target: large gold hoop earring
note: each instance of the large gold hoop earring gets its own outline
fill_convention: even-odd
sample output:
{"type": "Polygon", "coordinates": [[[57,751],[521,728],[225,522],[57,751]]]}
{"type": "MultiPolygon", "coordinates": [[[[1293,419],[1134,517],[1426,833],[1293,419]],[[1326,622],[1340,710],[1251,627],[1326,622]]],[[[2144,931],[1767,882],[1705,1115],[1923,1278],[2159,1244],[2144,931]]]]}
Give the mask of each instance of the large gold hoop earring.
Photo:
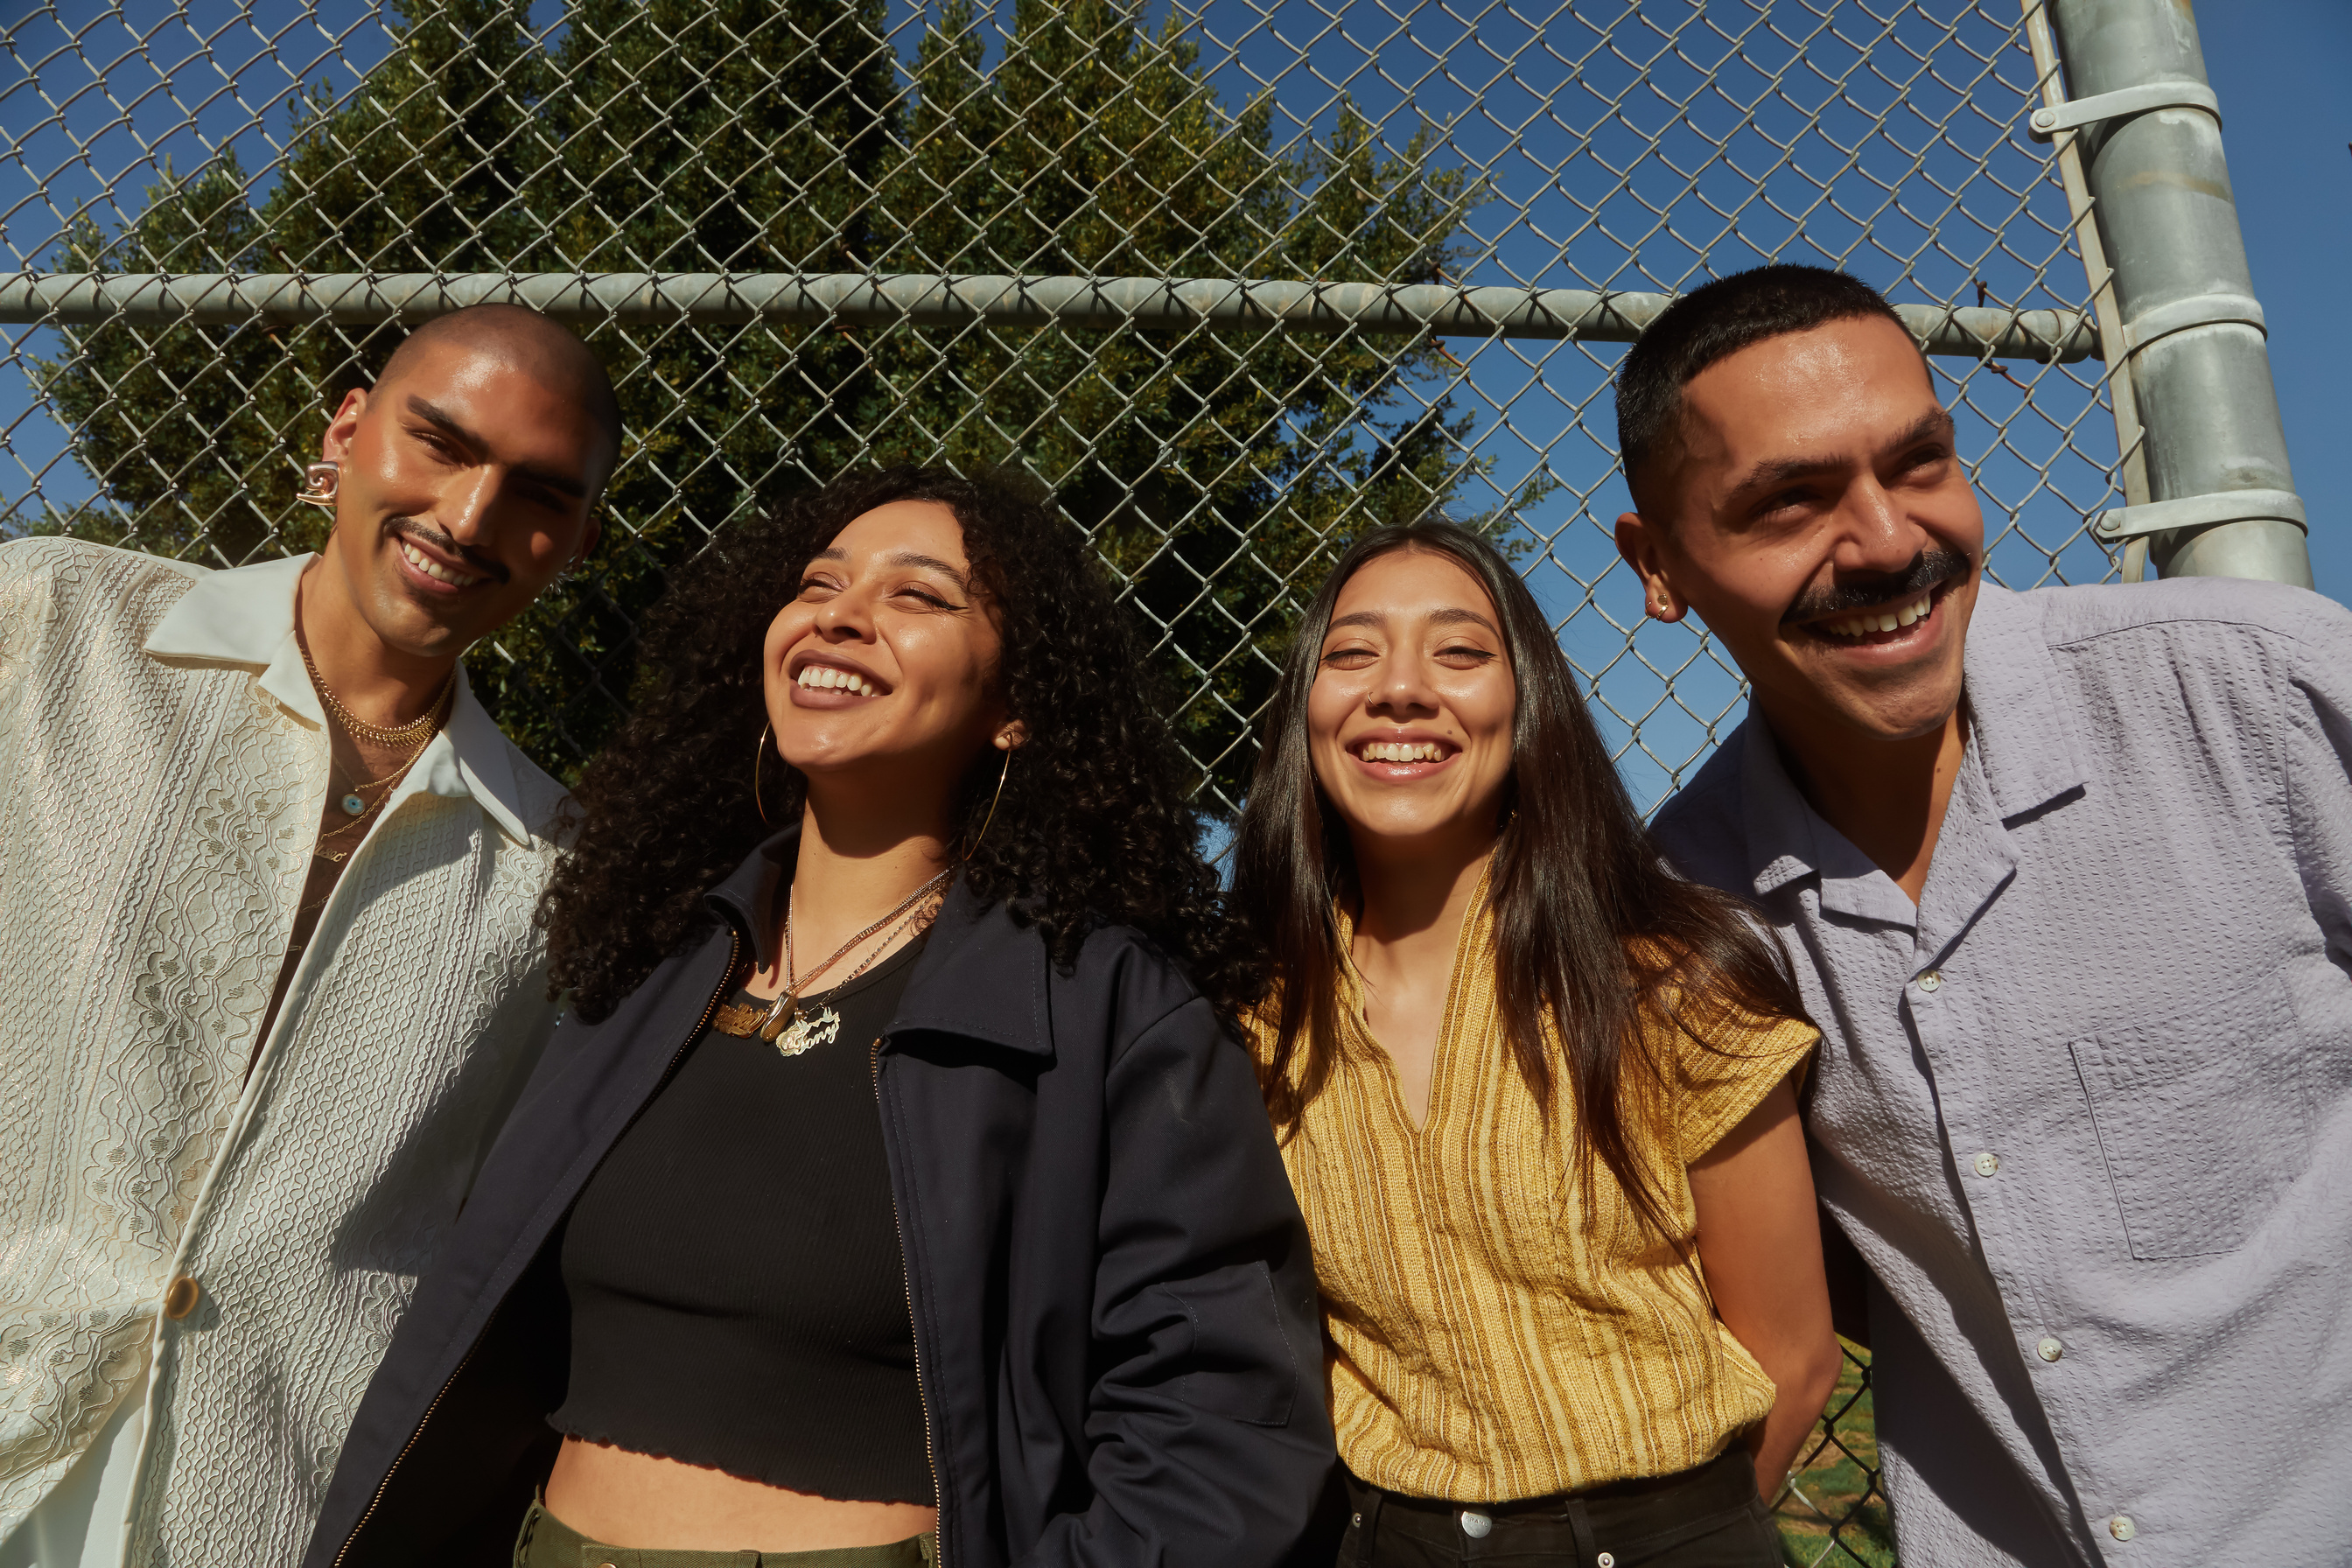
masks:
{"type": "Polygon", "coordinates": [[[764,805],[761,779],[761,767],[772,727],[772,720],[763,722],[763,729],[756,744],[754,772],[754,799],[763,826],[771,826],[764,805]]]}
{"type": "Polygon", "coordinates": [[[1004,764],[988,813],[983,821],[982,828],[964,853],[962,858],[969,860],[985,838],[986,833],[991,826],[1007,778],[1014,748],[1008,746],[1005,752],[1004,764]]]}
{"type": "Polygon", "coordinates": [[[322,461],[308,465],[305,471],[305,486],[296,496],[297,500],[330,510],[334,510],[340,479],[340,464],[331,461],[322,461]]]}

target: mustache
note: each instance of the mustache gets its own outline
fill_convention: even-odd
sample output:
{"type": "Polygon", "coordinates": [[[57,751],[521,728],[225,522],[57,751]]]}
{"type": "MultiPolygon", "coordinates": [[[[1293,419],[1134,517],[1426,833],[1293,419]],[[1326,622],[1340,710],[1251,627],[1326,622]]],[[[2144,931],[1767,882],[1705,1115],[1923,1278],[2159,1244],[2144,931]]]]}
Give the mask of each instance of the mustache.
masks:
{"type": "Polygon", "coordinates": [[[395,516],[387,524],[387,530],[396,535],[406,536],[466,563],[469,566],[501,584],[510,583],[511,574],[507,567],[479,552],[458,542],[453,538],[412,518],[395,516]]]}
{"type": "Polygon", "coordinates": [[[1847,615],[1909,602],[1927,590],[1964,575],[1974,563],[1969,556],[1943,550],[1924,551],[1901,574],[1874,582],[1807,592],[1792,603],[1782,617],[1782,625],[1793,625],[1828,616],[1847,615]]]}

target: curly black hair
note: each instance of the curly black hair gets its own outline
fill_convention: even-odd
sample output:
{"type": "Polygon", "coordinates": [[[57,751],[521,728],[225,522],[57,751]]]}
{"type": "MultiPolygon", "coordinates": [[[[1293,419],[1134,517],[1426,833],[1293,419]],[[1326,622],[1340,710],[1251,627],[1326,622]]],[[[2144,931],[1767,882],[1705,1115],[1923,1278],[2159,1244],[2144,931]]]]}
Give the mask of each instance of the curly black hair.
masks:
{"type": "MultiPolygon", "coordinates": [[[[1093,553],[1038,489],[1014,475],[960,476],[945,468],[903,467],[846,475],[728,533],[675,579],[641,629],[643,682],[629,719],[584,773],[572,800],[576,836],[558,863],[536,917],[549,938],[551,994],[568,992],[581,1018],[599,1021],[711,918],[702,896],[771,834],[753,795],[753,760],[766,721],[761,647],[772,618],[794,595],[806,563],[857,516],[898,500],[939,501],[956,515],[975,580],[1003,634],[999,680],[1011,716],[1027,729],[987,834],[979,832],[1000,776],[1002,753],[984,747],[961,781],[957,813],[963,842],[980,841],[958,872],[971,891],[1044,931],[1055,962],[1067,967],[1097,924],[1129,926],[1185,966],[1200,991],[1230,1017],[1261,988],[1251,943],[1224,910],[1217,877],[1199,854],[1200,818],[1181,792],[1191,770],[1155,704],[1141,647],[1093,553]]],[[[765,770],[768,817],[778,826],[798,820],[806,787],[799,773],[779,763],[765,770]]]]}

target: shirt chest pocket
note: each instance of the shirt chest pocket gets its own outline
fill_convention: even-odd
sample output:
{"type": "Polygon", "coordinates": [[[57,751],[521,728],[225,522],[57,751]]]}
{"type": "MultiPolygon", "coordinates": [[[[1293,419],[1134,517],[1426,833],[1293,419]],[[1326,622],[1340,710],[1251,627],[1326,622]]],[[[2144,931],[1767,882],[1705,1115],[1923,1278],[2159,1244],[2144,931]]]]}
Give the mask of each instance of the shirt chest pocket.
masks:
{"type": "Polygon", "coordinates": [[[2072,1048],[2133,1258],[2152,1261],[2231,1252],[2248,1238],[2306,1164],[2312,1138],[2312,1111],[2302,1076],[2292,1008],[2283,978],[2273,973],[2192,1012],[2113,1028],[2073,1043],[2072,1048]]]}

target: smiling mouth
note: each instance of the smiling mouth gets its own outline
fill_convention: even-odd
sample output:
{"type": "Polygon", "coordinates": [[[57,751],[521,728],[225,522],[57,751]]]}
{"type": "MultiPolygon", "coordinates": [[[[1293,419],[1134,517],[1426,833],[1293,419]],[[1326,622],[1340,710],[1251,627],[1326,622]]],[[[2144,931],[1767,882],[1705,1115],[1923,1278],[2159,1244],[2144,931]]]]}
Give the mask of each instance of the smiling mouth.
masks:
{"type": "Polygon", "coordinates": [[[1433,763],[1444,760],[1445,751],[1435,742],[1368,742],[1356,749],[1360,759],[1369,762],[1393,763],[1433,763]]]}
{"type": "Polygon", "coordinates": [[[795,684],[803,689],[813,690],[837,689],[857,696],[874,696],[878,691],[872,682],[850,671],[829,666],[812,664],[803,668],[795,679],[795,684]]]}
{"type": "Polygon", "coordinates": [[[1832,637],[1851,640],[1897,631],[1928,616],[1933,611],[1936,589],[1930,589],[1902,604],[1837,619],[1812,623],[1809,629],[1832,637]]]}
{"type": "Polygon", "coordinates": [[[1447,766],[1460,748],[1439,738],[1411,737],[1400,738],[1367,737],[1346,747],[1348,753],[1373,777],[1401,783],[1429,777],[1447,766]]]}
{"type": "Polygon", "coordinates": [[[487,580],[485,576],[465,573],[446,564],[419,550],[405,539],[395,538],[394,542],[404,562],[419,573],[436,581],[458,588],[468,587],[487,580]]]}

